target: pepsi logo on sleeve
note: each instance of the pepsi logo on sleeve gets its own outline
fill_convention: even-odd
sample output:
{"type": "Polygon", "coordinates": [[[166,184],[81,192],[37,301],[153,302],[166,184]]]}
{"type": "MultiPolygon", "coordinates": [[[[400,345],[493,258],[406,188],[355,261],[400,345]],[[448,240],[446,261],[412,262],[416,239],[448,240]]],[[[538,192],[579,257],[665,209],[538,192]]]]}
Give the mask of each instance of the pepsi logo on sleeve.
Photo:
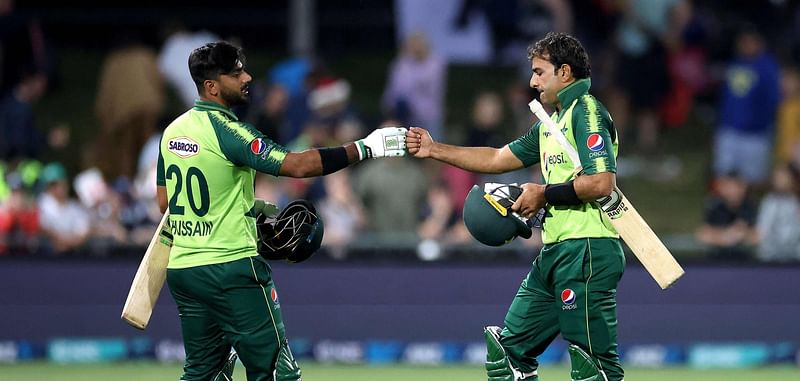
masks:
{"type": "Polygon", "coordinates": [[[267,147],[267,143],[261,138],[257,138],[250,142],[250,148],[251,152],[255,155],[260,155],[264,153],[267,147]]]}
{"type": "Polygon", "coordinates": [[[587,148],[593,152],[601,151],[604,147],[604,140],[600,134],[594,133],[588,136],[586,146],[587,144],[587,148]]]}

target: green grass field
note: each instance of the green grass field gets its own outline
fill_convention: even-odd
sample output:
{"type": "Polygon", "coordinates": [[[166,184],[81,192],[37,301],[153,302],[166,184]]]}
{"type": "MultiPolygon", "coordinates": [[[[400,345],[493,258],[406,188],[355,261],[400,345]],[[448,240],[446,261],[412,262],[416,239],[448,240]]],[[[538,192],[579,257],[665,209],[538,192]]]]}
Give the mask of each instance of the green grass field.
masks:
{"type": "MultiPolygon", "coordinates": [[[[108,380],[121,381],[178,380],[180,373],[180,364],[134,363],[126,362],[118,364],[78,365],[58,365],[46,363],[35,363],[8,365],[0,365],[0,379],[12,381],[104,381],[108,380]]],[[[468,381],[482,381],[486,378],[480,365],[436,367],[394,365],[388,366],[333,365],[309,364],[302,364],[304,381],[468,381]]],[[[630,368],[626,370],[626,380],[633,381],[728,381],[795,380],[800,379],[800,368],[787,366],[750,369],[718,369],[660,368],[656,369],[644,368],[630,368]]],[[[543,367],[540,372],[541,380],[569,380],[568,369],[564,367],[543,367]]],[[[236,371],[234,378],[238,381],[246,381],[243,369],[241,365],[236,371]]]]}

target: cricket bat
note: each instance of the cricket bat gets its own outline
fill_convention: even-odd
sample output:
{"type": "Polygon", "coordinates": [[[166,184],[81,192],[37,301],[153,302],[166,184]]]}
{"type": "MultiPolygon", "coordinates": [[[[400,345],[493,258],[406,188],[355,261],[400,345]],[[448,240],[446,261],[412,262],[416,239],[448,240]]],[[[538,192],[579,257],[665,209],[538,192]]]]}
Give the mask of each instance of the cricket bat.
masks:
{"type": "Polygon", "coordinates": [[[160,222],[139,266],[134,278],[124,305],[121,317],[124,321],[136,328],[144,330],[147,326],[166,277],[166,268],[168,263],[173,237],[169,230],[168,218],[169,212],[167,211],[160,222]]]}
{"type": "MultiPolygon", "coordinates": [[[[637,258],[662,289],[666,289],[675,283],[684,273],[683,269],[666,247],[621,191],[616,186],[611,194],[597,201],[605,215],[637,258]]],[[[528,104],[531,110],[565,150],[574,164],[576,173],[581,171],[580,161],[576,149],[569,143],[564,135],[537,100],[533,100],[528,104]]]]}

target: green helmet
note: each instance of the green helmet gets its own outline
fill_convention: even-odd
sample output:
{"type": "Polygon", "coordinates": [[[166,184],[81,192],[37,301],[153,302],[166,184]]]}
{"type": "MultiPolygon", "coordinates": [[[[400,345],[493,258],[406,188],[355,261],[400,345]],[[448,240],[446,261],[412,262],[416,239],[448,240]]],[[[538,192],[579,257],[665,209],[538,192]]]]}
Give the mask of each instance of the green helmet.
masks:
{"type": "Polygon", "coordinates": [[[525,220],[512,212],[511,206],[522,191],[517,185],[492,184],[496,186],[487,193],[477,185],[473,186],[466,198],[463,211],[463,220],[471,235],[481,243],[491,246],[499,246],[509,243],[519,236],[527,239],[531,237],[532,231],[525,220]]]}

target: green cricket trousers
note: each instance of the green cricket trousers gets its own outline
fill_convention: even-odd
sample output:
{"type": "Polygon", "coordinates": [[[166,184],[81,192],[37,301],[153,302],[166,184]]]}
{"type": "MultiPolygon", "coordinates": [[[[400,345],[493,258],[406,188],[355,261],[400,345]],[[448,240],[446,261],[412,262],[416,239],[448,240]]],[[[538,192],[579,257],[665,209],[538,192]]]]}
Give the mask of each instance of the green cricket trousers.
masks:
{"type": "Polygon", "coordinates": [[[526,373],[538,368],[537,358],[560,333],[565,340],[582,348],[594,358],[599,368],[605,372],[610,381],[617,381],[623,379],[623,371],[620,365],[617,344],[616,289],[624,271],[625,259],[620,240],[608,238],[584,238],[566,240],[561,242],[545,245],[533,263],[531,271],[521,285],[507,313],[500,341],[514,366],[526,373]]]}
{"type": "Polygon", "coordinates": [[[209,381],[221,370],[233,346],[246,369],[248,381],[271,380],[279,349],[285,338],[285,331],[279,307],[279,300],[271,275],[271,267],[260,255],[224,263],[179,269],[167,269],[167,281],[179,313],[186,356],[182,381],[209,381]]]}

